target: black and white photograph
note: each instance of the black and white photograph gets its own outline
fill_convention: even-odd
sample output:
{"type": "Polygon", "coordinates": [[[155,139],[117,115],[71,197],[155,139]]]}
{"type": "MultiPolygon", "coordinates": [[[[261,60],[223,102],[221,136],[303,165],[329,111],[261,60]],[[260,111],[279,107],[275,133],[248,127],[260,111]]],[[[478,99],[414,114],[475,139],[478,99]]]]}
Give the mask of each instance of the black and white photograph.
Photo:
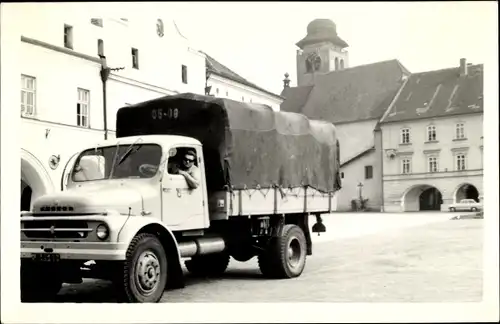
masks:
{"type": "Polygon", "coordinates": [[[499,321],[498,98],[498,3],[493,1],[430,1],[420,2],[3,2],[0,7],[1,125],[1,292],[2,323],[171,322],[452,322],[499,321]]]}

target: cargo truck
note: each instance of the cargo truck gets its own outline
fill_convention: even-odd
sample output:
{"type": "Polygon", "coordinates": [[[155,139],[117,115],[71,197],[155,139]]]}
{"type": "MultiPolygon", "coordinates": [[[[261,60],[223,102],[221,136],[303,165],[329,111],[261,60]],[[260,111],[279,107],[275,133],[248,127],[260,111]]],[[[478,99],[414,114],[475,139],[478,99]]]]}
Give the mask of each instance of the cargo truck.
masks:
{"type": "Polygon", "coordinates": [[[300,114],[273,111],[271,107],[188,93],[184,93],[143,102],[118,109],[116,120],[116,139],[107,140],[76,153],[66,164],[61,182],[61,191],[45,195],[34,201],[31,211],[21,214],[21,290],[24,301],[52,298],[59,292],[63,283],[81,283],[83,277],[111,280],[122,302],[158,302],[167,290],[185,287],[183,263],[189,272],[198,276],[220,276],[226,269],[231,257],[242,263],[256,257],[263,276],[270,278],[292,278],[300,276],[304,269],[307,256],[312,254],[310,217],[317,217],[311,232],[326,232],[321,215],[334,212],[336,207],[336,193],[341,187],[339,172],[339,146],[334,125],[328,122],[311,120],[300,114]],[[188,181],[183,168],[198,177],[196,185],[188,181]],[[182,161],[187,157],[195,161],[182,161]]]}

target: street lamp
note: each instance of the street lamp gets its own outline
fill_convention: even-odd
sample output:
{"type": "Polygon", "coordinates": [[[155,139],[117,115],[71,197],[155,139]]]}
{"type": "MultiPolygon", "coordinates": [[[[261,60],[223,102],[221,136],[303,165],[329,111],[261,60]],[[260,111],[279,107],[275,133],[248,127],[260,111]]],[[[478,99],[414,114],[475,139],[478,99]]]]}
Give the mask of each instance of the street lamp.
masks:
{"type": "Polygon", "coordinates": [[[108,137],[107,116],[107,81],[109,77],[110,72],[113,71],[117,71],[125,69],[123,68],[125,67],[115,68],[109,68],[107,65],[106,57],[103,55],[99,55],[99,56],[101,60],[101,67],[100,74],[103,87],[103,112],[104,134],[104,138],[106,141],[108,137]]]}

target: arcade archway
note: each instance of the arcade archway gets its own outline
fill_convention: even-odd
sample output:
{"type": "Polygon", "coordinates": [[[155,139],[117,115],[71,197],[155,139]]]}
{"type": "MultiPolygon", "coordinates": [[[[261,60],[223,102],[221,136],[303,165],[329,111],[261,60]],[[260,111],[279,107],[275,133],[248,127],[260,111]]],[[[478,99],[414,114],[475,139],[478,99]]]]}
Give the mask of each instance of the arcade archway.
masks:
{"type": "Polygon", "coordinates": [[[409,188],[405,193],[402,200],[403,206],[403,211],[440,211],[442,202],[442,195],[440,191],[436,188],[432,186],[428,185],[417,185],[409,188]]]}
{"type": "Polygon", "coordinates": [[[51,179],[41,163],[30,153],[22,149],[21,152],[21,176],[20,187],[21,191],[20,208],[23,211],[29,211],[34,200],[43,195],[52,191],[53,187],[51,179]]]}
{"type": "Polygon", "coordinates": [[[467,183],[464,184],[460,185],[457,189],[454,196],[455,200],[455,202],[459,202],[463,199],[473,199],[477,202],[479,202],[479,191],[474,185],[467,183]]]}

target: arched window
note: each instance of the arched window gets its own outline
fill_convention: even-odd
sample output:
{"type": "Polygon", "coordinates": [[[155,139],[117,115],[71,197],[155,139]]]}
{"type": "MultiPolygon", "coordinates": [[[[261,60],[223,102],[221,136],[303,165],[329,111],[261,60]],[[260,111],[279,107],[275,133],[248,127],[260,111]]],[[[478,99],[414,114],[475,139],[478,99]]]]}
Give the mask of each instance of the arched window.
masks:
{"type": "Polygon", "coordinates": [[[338,70],[339,70],[339,62],[338,58],[335,58],[335,71],[338,70]]]}
{"type": "Polygon", "coordinates": [[[340,61],[340,69],[344,69],[344,61],[342,58],[340,61]]]}

